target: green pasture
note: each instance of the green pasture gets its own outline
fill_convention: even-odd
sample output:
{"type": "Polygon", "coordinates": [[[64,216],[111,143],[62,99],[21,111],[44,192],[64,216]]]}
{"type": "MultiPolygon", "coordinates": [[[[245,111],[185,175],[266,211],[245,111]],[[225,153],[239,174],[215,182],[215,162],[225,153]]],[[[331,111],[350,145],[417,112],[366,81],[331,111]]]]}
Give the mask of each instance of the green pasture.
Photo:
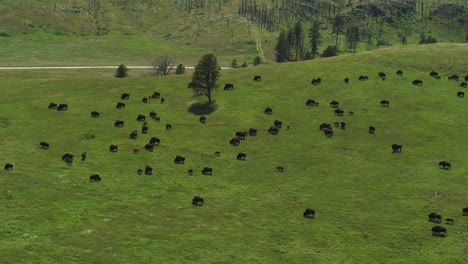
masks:
{"type": "Polygon", "coordinates": [[[439,44],[392,48],[311,61],[270,65],[221,71],[220,89],[213,94],[216,110],[208,114],[206,124],[198,123],[199,113],[189,112],[204,98],[193,98],[188,86],[191,74],[154,78],[143,71],[129,72],[130,78],[118,79],[113,77],[114,70],[38,71],[0,71],[0,164],[14,163],[14,170],[0,173],[0,263],[464,263],[468,263],[468,217],[462,217],[461,209],[467,206],[468,167],[466,163],[467,98],[456,97],[460,82],[446,80],[450,74],[468,75],[468,48],[467,44],[439,44]],[[455,219],[454,225],[440,224],[449,230],[446,238],[432,237],[431,228],[436,224],[426,221],[430,211],[455,219]],[[133,141],[127,137],[134,128],[141,132],[141,122],[135,121],[138,114],[148,115],[151,110],[157,112],[162,122],[148,120],[149,131],[133,141]],[[237,131],[245,131],[252,127],[259,129],[256,136],[248,136],[238,147],[227,144],[237,131]],[[328,139],[319,128],[320,123],[347,122],[346,131],[334,127],[334,136],[328,139]],[[282,127],[278,135],[268,135],[267,130],[277,118],[290,128],[282,127]],[[152,153],[142,148],[153,135],[162,140],[152,153]],[[63,112],[47,109],[49,102],[68,103],[69,109],[63,112]],[[140,99],[159,91],[167,101],[151,100],[145,105],[140,99]],[[328,103],[336,99],[346,114],[338,118],[328,103]],[[67,165],[60,158],[66,151],[76,155],[72,166],[67,165]],[[154,167],[154,175],[137,175],[136,170],[147,165],[154,167]],[[316,219],[306,219],[301,215],[307,207],[317,210],[316,219]],[[205,205],[196,209],[190,200],[197,195],[204,197],[205,205]],[[450,170],[439,169],[438,162],[444,160],[453,163],[450,170]],[[305,107],[305,101],[310,98],[320,102],[319,107],[305,107]],[[392,153],[390,146],[395,143],[403,145],[402,153],[392,153]],[[186,156],[186,162],[182,165],[172,163],[176,155],[186,156]],[[200,171],[206,166],[213,168],[213,176],[203,176],[200,171]],[[89,183],[89,174],[101,175],[102,182],[89,183]],[[431,70],[437,70],[442,77],[439,81],[428,76],[431,70]],[[114,128],[113,123],[118,119],[126,121],[124,128],[114,128]],[[39,141],[50,142],[50,150],[39,149],[39,141]],[[322,84],[312,87],[310,80],[321,76],[322,84]],[[245,161],[235,160],[239,151],[248,154],[245,161]],[[119,145],[118,153],[110,153],[109,144],[119,145]],[[222,90],[225,83],[234,83],[233,91],[222,90]],[[369,82],[357,81],[358,75],[369,75],[369,82]],[[126,102],[126,109],[116,109],[115,104],[120,101],[126,102]],[[376,76],[381,70],[388,75],[384,82],[376,76]],[[413,79],[423,79],[423,86],[412,86],[413,79]],[[131,93],[129,100],[119,100],[122,92],[131,93]],[[384,99],[391,101],[389,107],[381,107],[379,102],[384,99]],[[100,111],[100,118],[90,118],[90,111],[100,111]],[[376,127],[375,136],[368,133],[370,123],[376,127]],[[79,161],[83,150],[88,153],[86,161],[79,161]],[[263,114],[266,107],[273,108],[273,115],[263,114]],[[254,74],[263,76],[260,82],[252,81],[254,74]],[[172,130],[166,132],[165,123],[172,124],[172,130]],[[347,75],[351,80],[348,85],[342,81],[347,75]],[[403,77],[395,74],[399,68],[404,72],[403,77]],[[277,166],[284,166],[284,172],[275,171],[277,166]],[[193,176],[186,174],[190,167],[195,172],[193,176]]]}

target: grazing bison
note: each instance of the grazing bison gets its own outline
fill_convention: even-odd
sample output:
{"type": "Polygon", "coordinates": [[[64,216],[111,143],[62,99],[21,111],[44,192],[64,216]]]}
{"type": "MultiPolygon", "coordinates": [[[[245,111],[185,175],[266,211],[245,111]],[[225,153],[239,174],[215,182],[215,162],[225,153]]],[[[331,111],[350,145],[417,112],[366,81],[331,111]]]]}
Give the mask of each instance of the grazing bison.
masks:
{"type": "Polygon", "coordinates": [[[184,164],[185,160],[185,157],[181,156],[176,156],[174,160],[174,163],[179,164],[184,164]]]}
{"type": "Polygon", "coordinates": [[[282,126],[282,121],[278,120],[275,120],[274,122],[274,126],[278,128],[281,128],[282,126]]]}
{"type": "Polygon", "coordinates": [[[246,153],[238,153],[237,156],[237,160],[245,160],[246,158],[246,153]]]}
{"type": "Polygon", "coordinates": [[[166,124],[166,130],[171,130],[172,129],[172,125],[170,124],[166,124]]]}
{"type": "Polygon", "coordinates": [[[204,204],[204,200],[203,198],[199,196],[195,196],[192,200],[192,205],[197,206],[203,206],[204,204]]]}
{"type": "Polygon", "coordinates": [[[203,124],[207,123],[206,122],[206,117],[205,116],[201,116],[199,119],[199,122],[203,124]]]}
{"type": "Polygon", "coordinates": [[[116,104],[116,108],[119,109],[125,108],[125,103],[121,102],[119,102],[116,104]]]}
{"type": "Polygon", "coordinates": [[[318,79],[312,79],[311,82],[312,85],[317,85],[321,84],[321,78],[316,78],[318,79]]]}
{"type": "Polygon", "coordinates": [[[345,121],[341,121],[340,124],[340,128],[344,130],[345,130],[346,124],[346,122],[345,121]]]}
{"type": "Polygon", "coordinates": [[[154,145],[149,143],[144,146],[145,150],[152,152],[154,148],[154,145]]]}
{"type": "Polygon", "coordinates": [[[468,214],[468,207],[466,207],[462,209],[462,212],[464,216],[467,216],[468,214]]]}
{"type": "Polygon", "coordinates": [[[124,121],[118,120],[117,119],[114,123],[114,127],[123,127],[124,125],[124,121]]]}
{"type": "Polygon", "coordinates": [[[324,132],[325,136],[330,137],[332,137],[334,132],[333,129],[329,128],[331,129],[326,129],[324,132]]]}
{"type": "Polygon", "coordinates": [[[323,131],[327,129],[331,129],[332,128],[330,124],[326,123],[322,123],[319,127],[319,129],[323,131]]]}
{"type": "Polygon", "coordinates": [[[143,97],[142,100],[143,103],[147,103],[148,102],[148,98],[147,97],[143,97]]]}
{"type": "Polygon", "coordinates": [[[284,172],[284,167],[280,166],[277,166],[276,169],[278,172],[284,172]]]}
{"type": "Polygon", "coordinates": [[[380,105],[384,107],[388,107],[389,105],[389,101],[387,100],[381,100],[380,103],[380,105]]]}
{"type": "Polygon", "coordinates": [[[161,97],[160,102],[162,104],[164,104],[165,100],[165,98],[163,97],[161,97]]]}
{"type": "Polygon", "coordinates": [[[68,105],[66,104],[59,104],[57,107],[57,111],[66,111],[68,109],[68,105]]]}
{"type": "Polygon", "coordinates": [[[91,117],[96,118],[100,116],[100,113],[96,111],[92,111],[91,113],[91,117]]]}
{"type": "Polygon", "coordinates": [[[399,70],[395,73],[400,76],[403,75],[403,71],[401,70],[399,70]]]}
{"type": "Polygon", "coordinates": [[[306,209],[303,214],[303,215],[305,218],[309,218],[311,219],[315,218],[315,210],[313,209],[306,209]]]}
{"type": "Polygon", "coordinates": [[[191,177],[193,174],[193,169],[189,169],[188,172],[188,173],[191,177]]]}
{"type": "Polygon", "coordinates": [[[145,175],[152,175],[153,171],[153,168],[149,166],[146,166],[145,169],[145,175]]]}
{"type": "Polygon", "coordinates": [[[118,146],[116,145],[111,144],[109,147],[109,151],[112,152],[117,152],[118,150],[118,146]]]}
{"type": "Polygon", "coordinates": [[[467,82],[461,82],[460,87],[465,88],[467,88],[468,86],[467,82]]]}
{"type": "Polygon", "coordinates": [[[87,154],[86,152],[82,152],[81,157],[81,161],[85,161],[87,154]]]}
{"type": "Polygon", "coordinates": [[[132,139],[136,140],[138,136],[138,134],[137,130],[133,130],[129,135],[129,138],[132,139]]]}
{"type": "Polygon", "coordinates": [[[215,156],[219,157],[221,155],[220,151],[216,151],[215,154],[215,156]]]}
{"type": "Polygon", "coordinates": [[[137,121],[138,121],[142,122],[146,120],[146,118],[143,114],[139,114],[137,117],[137,121]]]}
{"type": "Polygon", "coordinates": [[[367,76],[366,76],[360,75],[358,79],[361,81],[366,81],[370,78],[367,76]]]}
{"type": "Polygon", "coordinates": [[[454,74],[450,76],[449,75],[448,80],[453,80],[458,81],[459,80],[459,76],[456,74],[454,74]]]}
{"type": "Polygon", "coordinates": [[[454,223],[454,219],[452,218],[445,218],[445,220],[446,224],[453,225],[454,223]]]}
{"type": "Polygon", "coordinates": [[[160,139],[156,137],[152,137],[149,142],[149,144],[154,145],[152,146],[156,145],[160,145],[160,139]]]}
{"type": "Polygon", "coordinates": [[[138,175],[142,175],[143,174],[143,170],[142,169],[138,169],[137,172],[138,175]]]}
{"type": "Polygon", "coordinates": [[[43,149],[49,149],[49,143],[45,142],[44,143],[43,141],[39,143],[40,147],[43,149]]]}
{"type": "Polygon", "coordinates": [[[435,78],[438,77],[438,72],[437,72],[433,70],[432,70],[429,75],[431,75],[429,76],[435,78]]]}
{"type": "Polygon", "coordinates": [[[371,134],[375,134],[375,127],[371,125],[370,125],[368,129],[369,133],[371,134]]]}
{"type": "Polygon", "coordinates": [[[157,115],[157,113],[153,111],[152,110],[149,114],[150,118],[155,119],[156,119],[157,115]]]}
{"type": "Polygon", "coordinates": [[[90,182],[97,182],[101,181],[101,179],[100,175],[96,174],[91,175],[89,176],[90,182]]]}
{"type": "Polygon", "coordinates": [[[131,94],[126,93],[122,93],[121,96],[121,100],[128,100],[130,95],[131,94]]]}
{"type": "Polygon", "coordinates": [[[417,80],[413,80],[412,84],[418,86],[422,86],[423,82],[424,81],[420,80],[416,79],[417,80]]]}
{"type": "Polygon", "coordinates": [[[212,175],[212,171],[213,169],[208,167],[204,167],[202,171],[202,174],[205,175],[212,175]]]}
{"type": "Polygon", "coordinates": [[[442,216],[440,214],[433,212],[431,212],[428,216],[428,221],[433,222],[435,222],[440,223],[442,220],[442,216]]]}
{"type": "Polygon", "coordinates": [[[74,155],[69,153],[65,153],[62,157],[62,161],[66,162],[68,165],[72,165],[73,161],[73,159],[74,155]]]}
{"type": "Polygon", "coordinates": [[[150,97],[150,98],[157,99],[161,97],[161,94],[158,92],[154,92],[150,97]]]}
{"type": "Polygon", "coordinates": [[[308,99],[306,102],[306,106],[315,106],[316,101],[312,99],[308,99]]]}
{"type": "Polygon", "coordinates": [[[236,138],[232,138],[229,142],[230,145],[237,146],[240,144],[240,140],[236,138]]]}
{"type": "Polygon", "coordinates": [[[354,115],[354,112],[353,111],[349,111],[348,113],[350,116],[354,115]]]}
{"type": "Polygon", "coordinates": [[[133,149],[133,153],[136,154],[140,153],[139,152],[139,149],[133,149]]]}
{"type": "Polygon", "coordinates": [[[340,109],[337,109],[334,111],[335,115],[340,116],[342,116],[344,113],[344,111],[340,109]]]}
{"type": "Polygon", "coordinates": [[[443,161],[439,162],[439,167],[443,169],[446,169],[447,170],[451,168],[451,163],[450,163],[446,161],[443,161]]]}
{"type": "Polygon", "coordinates": [[[247,133],[245,132],[239,131],[235,133],[236,138],[240,140],[244,140],[247,135],[247,133]]]}
{"type": "Polygon", "coordinates": [[[464,92],[462,91],[458,91],[457,94],[458,97],[464,97],[464,92]]]}
{"type": "Polygon", "coordinates": [[[248,130],[250,136],[256,136],[257,132],[257,129],[255,128],[250,128],[249,131],[248,130]]]}
{"type": "Polygon", "coordinates": [[[261,76],[257,76],[259,75],[256,76],[255,75],[253,80],[256,81],[261,81],[261,76]]]}
{"type": "Polygon", "coordinates": [[[397,153],[401,153],[402,147],[402,145],[398,144],[392,144],[392,153],[399,152],[397,153]]]}
{"type": "Polygon", "coordinates": [[[383,80],[387,79],[386,78],[386,74],[383,72],[379,72],[378,74],[379,78],[381,78],[383,80]]]}
{"type": "Polygon", "coordinates": [[[445,227],[439,226],[436,226],[432,227],[432,232],[433,236],[436,236],[443,237],[447,236],[447,231],[445,227]]]}
{"type": "Polygon", "coordinates": [[[334,108],[338,108],[339,104],[339,102],[334,100],[330,102],[330,106],[334,108]]]}
{"type": "Polygon", "coordinates": [[[273,127],[273,126],[269,128],[268,131],[269,134],[276,135],[279,133],[279,129],[277,127],[273,127]]]}
{"type": "Polygon", "coordinates": [[[11,171],[9,170],[13,170],[13,164],[9,163],[6,163],[4,166],[4,170],[11,171]]]}
{"type": "Polygon", "coordinates": [[[264,113],[267,114],[272,114],[272,109],[270,107],[266,107],[268,108],[265,108],[264,113]]]}
{"type": "Polygon", "coordinates": [[[347,85],[348,84],[350,79],[347,77],[344,79],[344,81],[347,85]]]}
{"type": "Polygon", "coordinates": [[[142,134],[147,134],[148,132],[148,127],[145,125],[143,125],[142,128],[142,134]]]}
{"type": "Polygon", "coordinates": [[[230,83],[226,83],[224,87],[224,90],[232,90],[234,87],[234,85],[230,83]]]}
{"type": "Polygon", "coordinates": [[[48,107],[50,109],[56,109],[57,108],[57,104],[55,103],[50,103],[48,107]]]}

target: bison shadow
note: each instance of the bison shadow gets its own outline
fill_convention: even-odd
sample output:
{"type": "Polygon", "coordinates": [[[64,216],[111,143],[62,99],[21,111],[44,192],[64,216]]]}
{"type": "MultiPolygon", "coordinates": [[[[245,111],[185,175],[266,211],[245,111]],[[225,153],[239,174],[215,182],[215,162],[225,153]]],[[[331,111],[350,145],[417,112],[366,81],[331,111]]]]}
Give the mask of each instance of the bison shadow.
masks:
{"type": "Polygon", "coordinates": [[[204,103],[200,103],[200,102],[192,104],[187,111],[196,115],[207,115],[217,110],[217,105],[214,100],[212,103],[213,104],[204,103]]]}

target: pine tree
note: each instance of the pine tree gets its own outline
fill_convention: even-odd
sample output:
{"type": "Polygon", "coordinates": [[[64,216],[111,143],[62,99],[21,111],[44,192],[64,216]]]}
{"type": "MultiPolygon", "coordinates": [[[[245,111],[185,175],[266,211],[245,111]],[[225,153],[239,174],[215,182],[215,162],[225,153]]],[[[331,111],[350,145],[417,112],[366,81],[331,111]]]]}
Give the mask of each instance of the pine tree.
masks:
{"type": "Polygon", "coordinates": [[[318,47],[320,43],[321,38],[320,29],[320,22],[317,20],[316,19],[313,23],[309,33],[310,34],[311,48],[311,56],[313,60],[318,53],[318,47]]]}
{"type": "Polygon", "coordinates": [[[289,57],[289,43],[286,37],[286,32],[283,30],[282,30],[279,35],[277,43],[275,49],[276,61],[279,62],[284,62],[288,61],[289,57]]]}
{"type": "Polygon", "coordinates": [[[120,64],[122,65],[119,65],[115,74],[115,77],[120,78],[128,77],[128,69],[124,64],[120,64]]]}
{"type": "Polygon", "coordinates": [[[207,96],[208,100],[208,104],[212,104],[212,91],[218,88],[218,86],[216,82],[219,76],[219,72],[220,68],[218,65],[217,58],[212,54],[205,54],[199,61],[194,71],[192,78],[191,86],[194,92],[194,96],[207,96]]]}

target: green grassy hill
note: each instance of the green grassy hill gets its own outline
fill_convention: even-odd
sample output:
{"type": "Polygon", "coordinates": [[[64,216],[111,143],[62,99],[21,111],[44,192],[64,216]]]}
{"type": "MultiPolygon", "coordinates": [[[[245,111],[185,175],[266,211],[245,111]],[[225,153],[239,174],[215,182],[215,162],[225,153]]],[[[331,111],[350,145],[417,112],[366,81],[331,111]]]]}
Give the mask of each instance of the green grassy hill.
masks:
{"type": "MultiPolygon", "coordinates": [[[[333,27],[334,16],[341,15],[346,21],[338,38],[340,51],[346,52],[345,39],[346,25],[354,24],[360,28],[360,38],[357,51],[401,44],[403,34],[408,44],[418,44],[422,35],[435,37],[440,43],[461,43],[465,41],[467,32],[466,3],[458,0],[442,1],[379,1],[347,1],[347,5],[339,1],[315,1],[308,3],[297,1],[249,1],[233,0],[229,1],[185,0],[172,1],[142,0],[115,1],[107,0],[65,0],[61,1],[5,0],[0,3],[0,46],[2,53],[11,54],[0,62],[0,66],[61,65],[65,64],[82,65],[86,63],[139,64],[150,65],[155,58],[164,55],[176,57],[178,63],[192,66],[203,55],[211,52],[217,54],[221,63],[227,67],[234,58],[240,64],[245,61],[251,64],[256,56],[260,56],[264,62],[275,62],[275,47],[280,29],[290,30],[296,21],[301,21],[307,37],[312,20],[319,19],[321,23],[320,30],[322,36],[319,48],[319,54],[329,45],[335,45],[336,38],[333,27]],[[261,23],[263,12],[267,12],[274,26],[268,27],[261,23]]],[[[305,50],[310,51],[309,38],[305,37],[305,50]]]]}
{"type": "Polygon", "coordinates": [[[114,70],[38,71],[0,71],[0,164],[14,163],[13,171],[0,170],[0,254],[2,263],[328,263],[467,263],[468,216],[462,217],[461,209],[468,206],[466,188],[468,183],[465,145],[467,100],[456,96],[460,82],[446,80],[452,74],[467,75],[467,44],[437,44],[391,48],[318,60],[221,71],[220,84],[234,83],[233,91],[218,90],[214,95],[217,110],[208,115],[206,124],[199,124],[198,116],[188,111],[198,101],[187,87],[190,74],[156,78],[147,76],[145,72],[130,72],[131,78],[119,79],[113,77],[114,70]],[[433,237],[430,230],[435,224],[427,221],[430,211],[455,219],[455,225],[446,225],[449,234],[445,238],[433,237]],[[162,122],[148,121],[149,131],[134,140],[128,138],[130,131],[142,128],[136,118],[139,113],[148,116],[149,111],[156,111],[162,122]],[[227,144],[237,131],[244,131],[251,127],[258,128],[258,136],[249,136],[237,147],[227,144]],[[335,127],[334,137],[328,138],[318,129],[320,123],[347,122],[346,131],[335,127]],[[277,118],[291,129],[281,128],[279,135],[268,135],[267,130],[277,118]],[[152,153],[142,149],[152,136],[160,137],[161,143],[152,153]],[[159,91],[166,99],[164,105],[154,99],[145,104],[140,99],[159,91]],[[338,100],[346,115],[337,118],[328,102],[338,100]],[[131,94],[125,109],[114,109],[123,91],[131,94]],[[69,109],[63,112],[47,109],[49,102],[68,103],[69,109]],[[72,166],[65,164],[60,158],[67,151],[76,155],[72,166]],[[147,165],[154,167],[154,175],[138,175],[136,170],[147,165]],[[194,208],[190,201],[197,194],[205,199],[205,206],[194,208]],[[317,210],[316,219],[306,219],[301,215],[306,208],[317,210]],[[450,170],[440,170],[437,163],[445,159],[453,164],[450,170]],[[175,155],[183,155],[187,159],[184,165],[173,164],[175,155]],[[403,144],[402,153],[390,153],[393,143],[403,144]],[[103,177],[101,182],[89,183],[89,176],[96,173],[103,177]],[[204,176],[199,172],[206,166],[213,168],[213,176],[204,176]],[[319,107],[305,107],[308,98],[320,101],[319,107]],[[431,70],[437,70],[442,77],[439,81],[428,76],[431,70]],[[118,119],[126,121],[124,128],[114,128],[113,123],[118,119]],[[50,142],[50,150],[39,149],[39,141],[50,142]],[[311,86],[310,79],[322,77],[322,85],[311,86]],[[235,160],[239,151],[248,154],[245,161],[235,160]],[[376,127],[376,135],[370,135],[367,130],[370,123],[376,127]],[[118,153],[110,153],[109,144],[119,145],[118,153]],[[358,75],[369,75],[369,82],[357,81],[358,75]],[[376,76],[381,70],[388,75],[384,82],[376,76]],[[412,86],[413,79],[423,79],[423,86],[412,86]],[[86,161],[79,161],[79,154],[84,151],[88,153],[86,161]],[[100,111],[100,118],[90,118],[90,111],[100,111]],[[390,101],[390,107],[380,107],[382,98],[390,101]],[[271,117],[262,111],[267,107],[274,109],[271,117]],[[262,82],[253,82],[253,75],[262,75],[262,82]],[[165,131],[165,123],[173,124],[172,130],[165,131]],[[348,85],[342,81],[347,75],[351,80],[348,85]],[[195,172],[192,177],[186,173],[191,167],[195,172]],[[395,74],[399,68],[404,72],[403,77],[395,74]],[[275,171],[277,166],[284,166],[284,172],[275,171]]]}

